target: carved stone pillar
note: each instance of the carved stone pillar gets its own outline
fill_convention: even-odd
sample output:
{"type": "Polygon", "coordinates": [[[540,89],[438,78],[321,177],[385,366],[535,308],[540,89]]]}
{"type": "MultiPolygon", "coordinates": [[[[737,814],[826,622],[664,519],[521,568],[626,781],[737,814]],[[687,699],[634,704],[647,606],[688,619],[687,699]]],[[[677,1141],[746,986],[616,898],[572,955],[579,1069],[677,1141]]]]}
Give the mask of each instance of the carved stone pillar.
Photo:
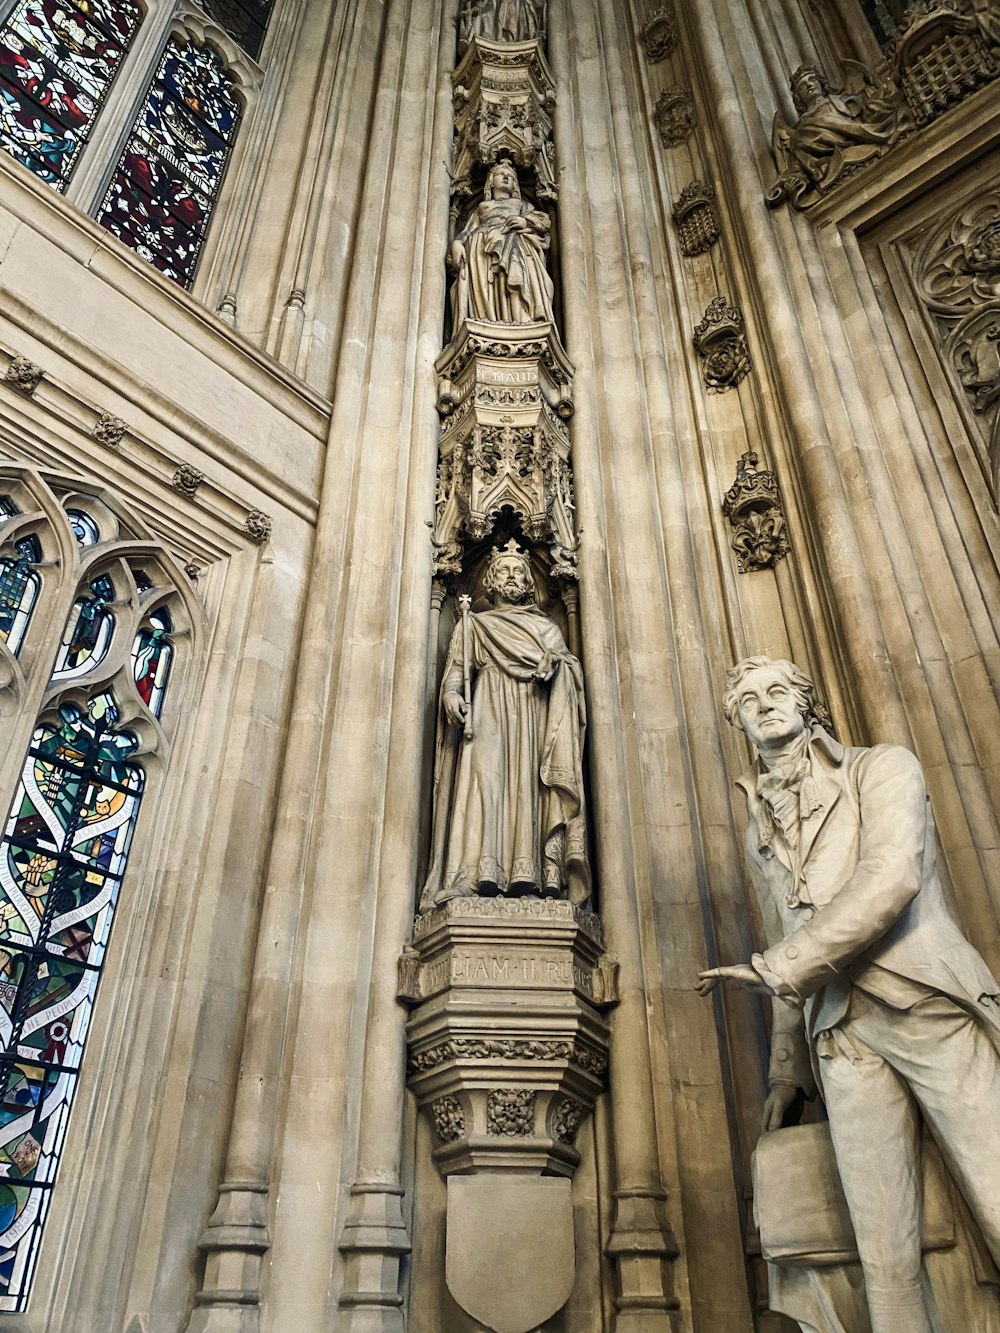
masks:
{"type": "Polygon", "coordinates": [[[415,1007],[407,1026],[409,1086],[432,1120],[439,1143],[433,1158],[448,1182],[447,1284],[461,1307],[486,1327],[502,1333],[530,1333],[563,1306],[572,1291],[575,1269],[570,1179],[580,1159],[574,1144],[577,1131],[604,1085],[609,1035],[602,1012],[617,1001],[617,965],[604,950],[599,918],[562,900],[459,897],[418,919],[411,949],[400,962],[400,998],[415,1007]],[[544,1243],[545,1265],[533,1260],[544,1243]]]}

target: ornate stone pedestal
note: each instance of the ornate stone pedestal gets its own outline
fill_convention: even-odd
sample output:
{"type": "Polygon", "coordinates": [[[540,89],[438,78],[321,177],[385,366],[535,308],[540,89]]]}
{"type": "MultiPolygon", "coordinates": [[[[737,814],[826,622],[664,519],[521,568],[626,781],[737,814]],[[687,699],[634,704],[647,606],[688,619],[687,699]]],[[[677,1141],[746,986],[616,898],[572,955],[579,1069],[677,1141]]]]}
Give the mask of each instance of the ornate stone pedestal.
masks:
{"type": "Polygon", "coordinates": [[[573,1227],[569,1180],[579,1161],[574,1137],[604,1084],[609,1036],[602,1012],[616,1002],[616,965],[604,951],[598,918],[561,900],[458,897],[416,921],[413,946],[401,961],[400,998],[415,1007],[408,1024],[409,1085],[431,1118],[439,1141],[434,1160],[449,1182],[447,1283],[452,1294],[468,1313],[497,1333],[529,1333],[562,1307],[572,1290],[574,1274],[573,1227]],[[452,1237],[475,1234],[475,1244],[452,1245],[452,1237]],[[518,1283],[508,1284],[503,1274],[517,1271],[518,1283]],[[545,1265],[535,1262],[544,1247],[545,1265]]]}

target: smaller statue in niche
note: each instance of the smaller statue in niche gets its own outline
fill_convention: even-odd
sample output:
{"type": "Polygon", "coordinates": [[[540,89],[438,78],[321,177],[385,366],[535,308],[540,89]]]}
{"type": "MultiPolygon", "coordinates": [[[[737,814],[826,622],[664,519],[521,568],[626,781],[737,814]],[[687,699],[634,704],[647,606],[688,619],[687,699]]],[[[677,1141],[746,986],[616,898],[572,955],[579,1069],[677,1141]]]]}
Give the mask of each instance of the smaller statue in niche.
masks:
{"type": "Polygon", "coordinates": [[[463,48],[475,37],[497,42],[519,42],[535,40],[544,34],[544,0],[464,0],[461,16],[461,41],[463,48]]]}
{"type": "Polygon", "coordinates": [[[545,252],[549,244],[550,221],[547,215],[522,199],[517,173],[505,159],[494,166],[487,177],[484,196],[452,243],[452,257],[457,273],[452,293],[454,329],[466,318],[511,325],[553,322],[553,284],[546,267],[545,252]]]}
{"type": "Polygon", "coordinates": [[[772,146],[780,175],[765,197],[772,208],[786,201],[801,209],[813,205],[850,170],[879,155],[898,138],[901,128],[901,105],[891,102],[877,89],[868,70],[858,62],[842,61],[843,86],[834,89],[818,69],[804,65],[793,73],[790,83],[793,103],[800,118],[792,127],[779,110],[773,123],[772,146]]]}
{"type": "Polygon", "coordinates": [[[493,551],[483,583],[493,608],[472,614],[467,598],[451,640],[440,696],[436,761],[431,865],[419,904],[422,913],[461,895],[558,896],[583,906],[590,896],[583,776],[585,706],[581,663],[570,653],[559,627],[538,605],[528,556],[512,541],[493,551]]]}

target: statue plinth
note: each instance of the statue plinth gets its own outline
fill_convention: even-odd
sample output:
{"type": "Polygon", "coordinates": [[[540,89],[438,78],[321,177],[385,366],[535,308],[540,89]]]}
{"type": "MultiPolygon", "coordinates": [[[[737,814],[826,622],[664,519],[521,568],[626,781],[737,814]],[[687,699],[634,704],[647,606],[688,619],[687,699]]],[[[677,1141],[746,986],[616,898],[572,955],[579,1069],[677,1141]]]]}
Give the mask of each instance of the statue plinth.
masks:
{"type": "Polygon", "coordinates": [[[458,898],[418,919],[413,946],[401,962],[400,998],[416,1007],[408,1024],[409,1084],[421,1106],[429,1111],[439,1142],[434,1157],[443,1175],[480,1169],[572,1175],[580,1157],[574,1145],[577,1130],[602,1089],[607,1065],[608,1029],[601,1012],[617,1001],[617,968],[603,947],[598,919],[562,900],[458,898]]]}
{"type": "Polygon", "coordinates": [[[571,396],[573,368],[552,323],[508,325],[465,319],[435,366],[439,376],[439,410],[443,416],[434,540],[438,573],[454,573],[462,539],[481,540],[491,533],[501,509],[510,509],[517,517],[527,538],[551,546],[555,574],[574,580],[576,543],[568,421],[574,411],[571,396]]]}
{"type": "Polygon", "coordinates": [[[484,1273],[501,1273],[514,1263],[533,1270],[539,1237],[545,1235],[546,1271],[522,1288],[517,1308],[499,1302],[512,1332],[534,1330],[561,1307],[572,1289],[574,1268],[573,1221],[569,1181],[581,1157],[575,1146],[577,1131],[604,1087],[608,1060],[608,1028],[602,1013],[617,1001],[617,965],[603,946],[599,919],[561,899],[458,897],[417,919],[412,946],[400,961],[400,999],[415,1007],[407,1025],[409,1086],[430,1118],[439,1142],[433,1159],[448,1181],[448,1238],[476,1230],[476,1246],[448,1244],[448,1288],[465,1309],[494,1329],[486,1314],[498,1302],[480,1304],[484,1273]],[[503,1219],[516,1208],[517,1227],[503,1219]]]}

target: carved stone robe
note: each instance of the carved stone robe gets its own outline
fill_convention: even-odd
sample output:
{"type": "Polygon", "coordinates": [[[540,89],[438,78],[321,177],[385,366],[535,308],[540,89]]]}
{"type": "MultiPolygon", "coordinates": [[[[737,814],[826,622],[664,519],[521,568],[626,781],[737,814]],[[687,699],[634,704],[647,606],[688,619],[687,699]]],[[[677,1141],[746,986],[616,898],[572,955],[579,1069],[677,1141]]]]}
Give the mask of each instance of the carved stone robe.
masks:
{"type": "Polygon", "coordinates": [[[453,897],[485,892],[518,895],[537,893],[565,897],[581,905],[589,898],[590,879],[587,855],[582,760],[585,720],[582,674],[578,660],[569,652],[558,626],[535,605],[495,608],[470,616],[473,739],[465,741],[462,729],[448,722],[442,702],[447,691],[462,692],[464,668],[462,622],[453,633],[441,692],[436,763],[432,862],[421,900],[422,912],[453,897]]]}
{"type": "Polygon", "coordinates": [[[545,251],[548,245],[549,218],[522,199],[514,197],[485,200],[476,208],[457,239],[464,247],[465,257],[453,290],[453,310],[455,328],[466,317],[490,322],[517,325],[554,320],[552,303],[554,287],[546,267],[545,251]]]}

